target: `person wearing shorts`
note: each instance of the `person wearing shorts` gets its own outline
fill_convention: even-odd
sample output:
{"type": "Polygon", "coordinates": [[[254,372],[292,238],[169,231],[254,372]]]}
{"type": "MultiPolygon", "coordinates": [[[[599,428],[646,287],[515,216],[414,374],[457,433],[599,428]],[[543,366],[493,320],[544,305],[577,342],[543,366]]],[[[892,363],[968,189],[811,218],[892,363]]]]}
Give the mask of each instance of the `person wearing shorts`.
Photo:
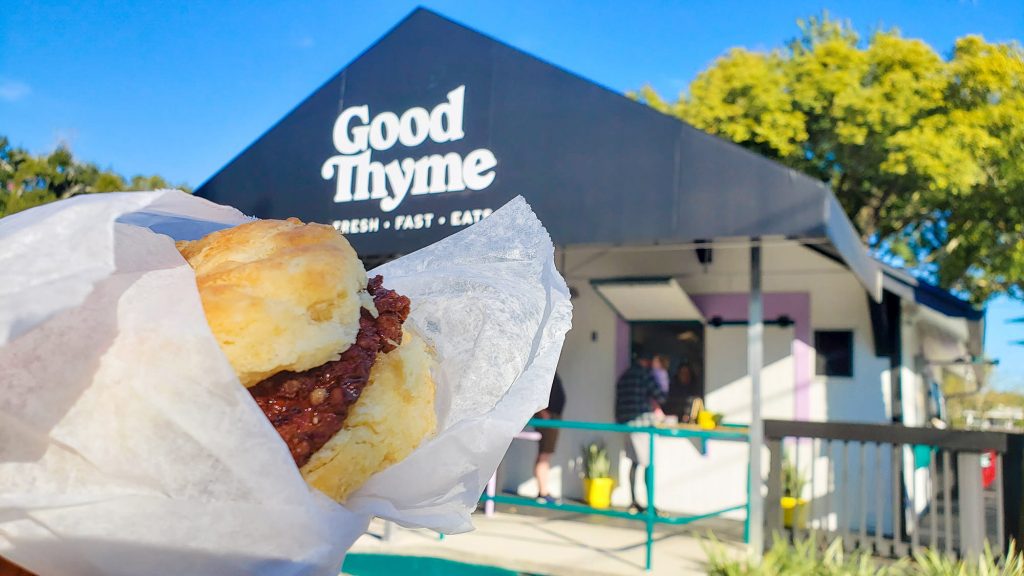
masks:
{"type": "MultiPolygon", "coordinates": [[[[615,413],[617,423],[647,428],[664,419],[664,413],[661,407],[666,402],[666,395],[651,374],[651,356],[637,353],[631,366],[619,379],[616,385],[616,398],[615,413]]],[[[644,481],[650,494],[650,486],[647,482],[646,468],[650,465],[649,438],[648,433],[631,433],[626,444],[626,452],[632,463],[630,474],[631,495],[633,507],[642,512],[647,508],[639,504],[636,491],[636,473],[639,467],[644,469],[644,481]]]]}
{"type": "MultiPolygon", "coordinates": [[[[534,475],[537,481],[538,489],[538,499],[546,503],[554,503],[555,499],[550,495],[548,483],[551,457],[555,451],[559,432],[558,428],[537,427],[541,437],[538,448],[538,453],[534,468],[534,475]]],[[[555,420],[560,419],[565,406],[566,398],[559,376],[556,374],[553,381],[547,407],[536,414],[535,418],[555,420]]]]}

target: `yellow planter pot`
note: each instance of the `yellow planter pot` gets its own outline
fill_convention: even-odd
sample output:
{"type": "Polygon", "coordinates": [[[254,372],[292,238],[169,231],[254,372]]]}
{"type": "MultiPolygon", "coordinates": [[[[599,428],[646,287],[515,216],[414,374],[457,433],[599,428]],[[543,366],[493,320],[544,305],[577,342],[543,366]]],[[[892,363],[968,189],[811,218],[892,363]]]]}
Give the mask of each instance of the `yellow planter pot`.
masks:
{"type": "Polygon", "coordinates": [[[797,529],[805,530],[807,525],[808,511],[807,500],[790,497],[781,497],[781,505],[783,512],[783,519],[784,527],[793,529],[795,520],[797,529]]]}
{"type": "Polygon", "coordinates": [[[583,482],[584,492],[584,499],[592,508],[604,509],[610,507],[612,491],[614,487],[614,480],[611,478],[596,478],[594,479],[584,478],[583,482]]]}

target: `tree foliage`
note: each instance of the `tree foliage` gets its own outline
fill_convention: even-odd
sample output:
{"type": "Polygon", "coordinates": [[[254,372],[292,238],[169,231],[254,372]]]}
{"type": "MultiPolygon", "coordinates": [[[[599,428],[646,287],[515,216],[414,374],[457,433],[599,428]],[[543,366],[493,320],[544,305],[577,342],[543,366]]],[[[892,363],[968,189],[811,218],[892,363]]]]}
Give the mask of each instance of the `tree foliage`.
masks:
{"type": "Polygon", "coordinates": [[[975,34],[959,38],[946,58],[922,41],[902,37],[898,30],[878,30],[864,41],[851,25],[825,16],[799,22],[800,34],[785,47],[764,53],[737,47],[713,62],[674,103],[667,101],[648,85],[632,96],[711,133],[719,135],[829,183],[864,239],[882,257],[905,266],[945,288],[963,292],[979,303],[1000,292],[1024,299],[1024,51],[1017,43],[990,43],[975,34]]]}
{"type": "Polygon", "coordinates": [[[62,144],[50,154],[34,155],[21,148],[12,147],[7,137],[0,135],[0,217],[50,202],[81,194],[136,190],[152,190],[172,187],[191,192],[186,185],[172,186],[159,175],[144,176],[139,174],[127,180],[116,172],[100,169],[95,163],[83,163],[75,161],[70,150],[62,144]]]}

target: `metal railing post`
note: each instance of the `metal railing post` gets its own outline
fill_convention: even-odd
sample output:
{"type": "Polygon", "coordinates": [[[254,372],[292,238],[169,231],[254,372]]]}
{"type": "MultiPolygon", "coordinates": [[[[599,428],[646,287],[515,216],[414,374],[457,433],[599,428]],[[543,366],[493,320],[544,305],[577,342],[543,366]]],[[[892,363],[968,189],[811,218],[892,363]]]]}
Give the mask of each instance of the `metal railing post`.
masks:
{"type": "Polygon", "coordinates": [[[997,479],[1002,485],[1002,509],[1004,520],[1004,549],[1008,549],[1011,542],[1016,542],[1018,549],[1024,542],[1024,436],[1017,434],[1008,435],[1006,452],[1000,456],[1002,460],[1001,471],[1001,478],[997,479]]]}
{"type": "Polygon", "coordinates": [[[891,447],[891,496],[892,518],[892,555],[897,557],[905,554],[905,546],[903,542],[904,506],[903,481],[903,449],[901,444],[893,443],[891,447]]]}
{"type": "Polygon", "coordinates": [[[951,553],[955,550],[954,546],[952,526],[952,522],[954,507],[952,497],[952,478],[954,473],[952,467],[950,450],[942,450],[943,466],[943,510],[944,514],[943,525],[944,549],[946,553],[951,553]]]}
{"type": "MultiPolygon", "coordinates": [[[[750,504],[749,497],[744,505],[744,511],[745,515],[744,520],[743,537],[743,541],[745,544],[749,544],[750,532],[750,504]]],[[[747,478],[746,487],[746,493],[749,494],[749,484],[750,476],[749,459],[746,471],[747,478]]]]}
{"type": "Polygon", "coordinates": [[[938,541],[938,512],[939,500],[938,496],[939,488],[939,481],[937,467],[938,451],[930,447],[928,471],[929,479],[929,490],[928,494],[929,500],[928,507],[930,540],[929,538],[929,547],[935,550],[939,550],[938,541]]]}
{"type": "Polygon", "coordinates": [[[983,553],[985,538],[985,508],[981,474],[980,454],[973,452],[962,452],[957,455],[959,514],[958,522],[960,535],[960,548],[962,556],[969,559],[976,559],[983,553]]]}
{"type": "Polygon", "coordinates": [[[653,431],[648,431],[649,455],[649,465],[645,471],[645,481],[647,489],[647,506],[645,524],[646,522],[646,551],[645,570],[650,571],[652,566],[653,530],[656,519],[654,475],[655,457],[655,436],[653,431]]]}
{"type": "MultiPolygon", "coordinates": [[[[777,438],[767,438],[766,445],[770,452],[770,457],[767,486],[768,490],[764,509],[765,527],[766,535],[773,540],[780,535],[783,529],[783,522],[781,504],[783,493],[782,483],[783,445],[782,440],[777,438]]],[[[796,524],[797,510],[794,508],[794,528],[796,524]]]]}
{"type": "Polygon", "coordinates": [[[750,467],[748,476],[749,530],[748,552],[754,560],[760,560],[764,551],[764,504],[761,491],[762,482],[762,450],[764,439],[764,428],[761,414],[764,322],[763,316],[761,250],[760,239],[757,239],[750,249],[750,292],[748,316],[748,370],[751,381],[751,418],[749,434],[750,467]]]}

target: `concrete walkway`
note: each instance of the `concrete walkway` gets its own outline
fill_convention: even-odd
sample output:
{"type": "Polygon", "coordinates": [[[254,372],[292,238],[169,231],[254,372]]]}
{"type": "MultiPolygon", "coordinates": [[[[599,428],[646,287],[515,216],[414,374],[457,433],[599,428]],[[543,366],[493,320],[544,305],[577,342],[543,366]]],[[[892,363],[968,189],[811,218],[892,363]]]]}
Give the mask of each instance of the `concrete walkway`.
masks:
{"type": "Polygon", "coordinates": [[[490,518],[478,513],[474,517],[475,531],[439,539],[437,533],[421,530],[409,530],[393,525],[387,537],[385,522],[377,520],[350,551],[359,552],[438,557],[464,562],[497,566],[525,573],[557,576],[584,575],[705,575],[705,553],[701,545],[711,531],[732,554],[743,554],[742,523],[716,519],[703,521],[688,527],[660,526],[656,529],[652,571],[644,572],[645,534],[642,523],[633,521],[536,509],[522,510],[512,514],[507,506],[490,518]]]}

